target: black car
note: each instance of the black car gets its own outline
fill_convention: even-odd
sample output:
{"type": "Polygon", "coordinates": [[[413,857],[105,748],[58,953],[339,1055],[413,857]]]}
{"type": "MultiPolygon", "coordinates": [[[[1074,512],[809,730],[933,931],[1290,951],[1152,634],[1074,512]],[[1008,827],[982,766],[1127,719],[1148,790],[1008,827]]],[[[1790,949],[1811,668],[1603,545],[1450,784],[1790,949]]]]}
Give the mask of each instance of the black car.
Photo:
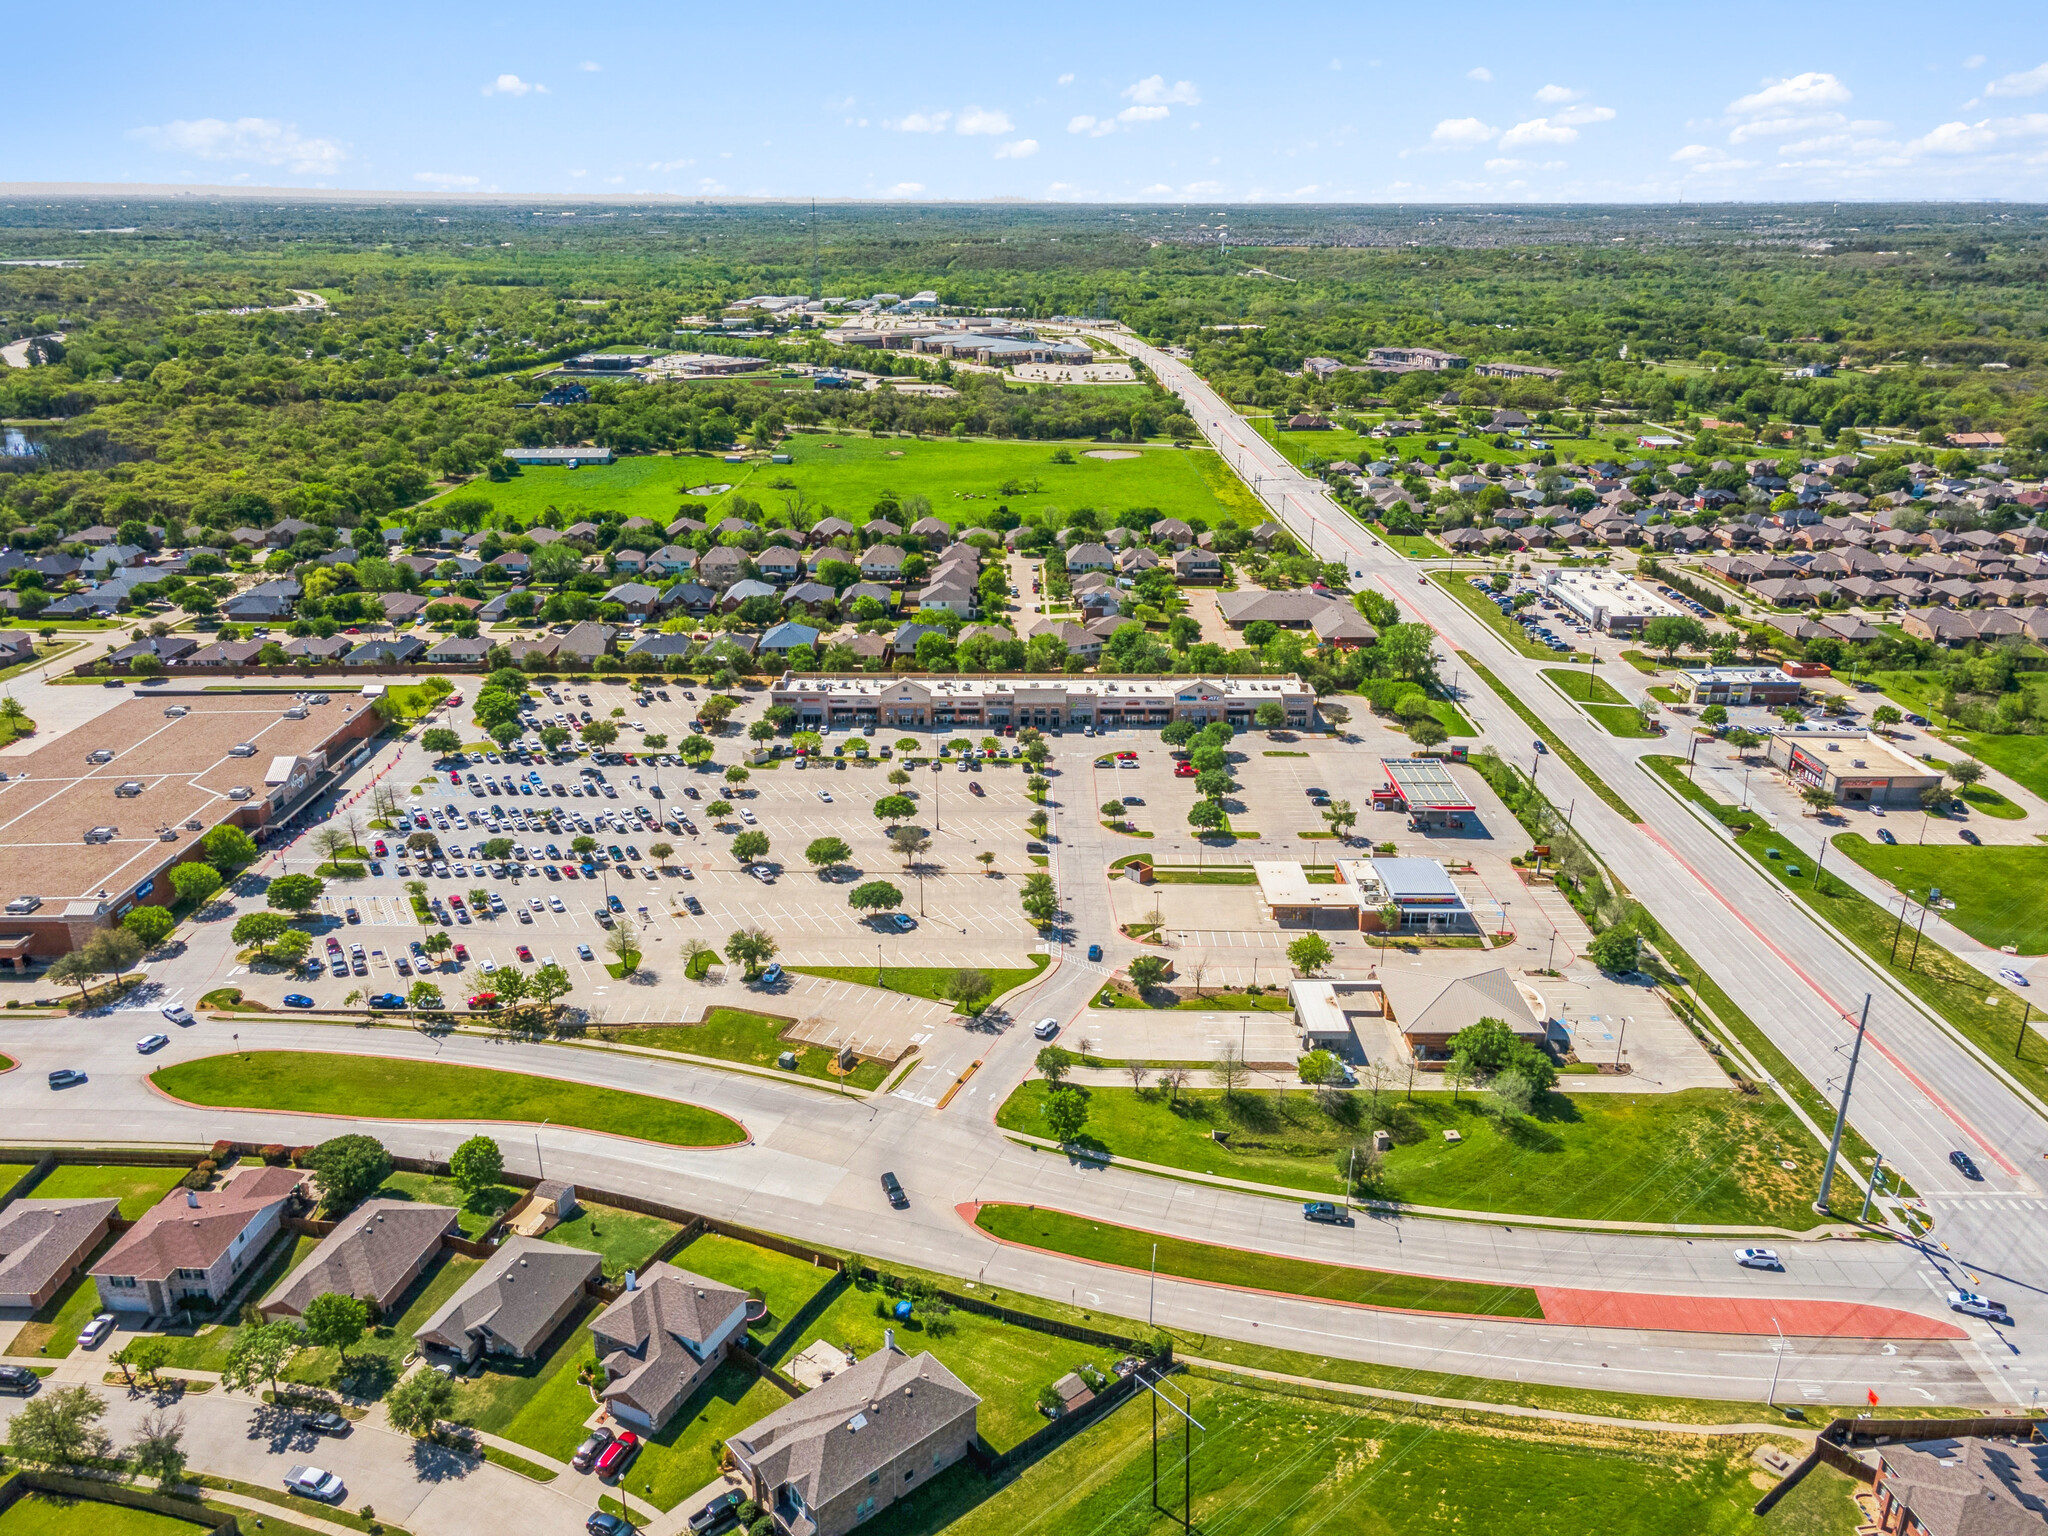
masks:
{"type": "Polygon", "coordinates": [[[302,1423],[315,1434],[327,1436],[340,1437],[348,1435],[352,1429],[352,1422],[342,1414],[331,1410],[307,1417],[302,1423]]]}
{"type": "Polygon", "coordinates": [[[1967,1180],[1981,1183],[1983,1176],[1968,1154],[1960,1150],[1951,1151],[1949,1159],[1952,1164],[1967,1180]]]}
{"type": "Polygon", "coordinates": [[[712,1536],[734,1522],[739,1505],[745,1500],[743,1494],[736,1490],[727,1490],[690,1515],[687,1524],[692,1536],[712,1536]]]}
{"type": "Polygon", "coordinates": [[[591,1536],[631,1536],[633,1528],[623,1517],[598,1510],[586,1518],[586,1532],[591,1536]]]}
{"type": "Polygon", "coordinates": [[[22,1366],[7,1365],[0,1367],[0,1393],[25,1397],[33,1395],[41,1386],[41,1379],[33,1370],[22,1366]]]}
{"type": "Polygon", "coordinates": [[[907,1193],[903,1189],[896,1175],[892,1172],[885,1172],[880,1177],[881,1186],[892,1206],[897,1209],[906,1209],[909,1204],[907,1193]]]}
{"type": "Polygon", "coordinates": [[[702,915],[704,910],[700,901],[695,896],[687,895],[683,899],[686,909],[694,915],[702,915]]]}
{"type": "Polygon", "coordinates": [[[1327,1201],[1305,1202],[1302,1208],[1305,1221],[1348,1226],[1355,1224],[1349,1211],[1327,1201]]]}

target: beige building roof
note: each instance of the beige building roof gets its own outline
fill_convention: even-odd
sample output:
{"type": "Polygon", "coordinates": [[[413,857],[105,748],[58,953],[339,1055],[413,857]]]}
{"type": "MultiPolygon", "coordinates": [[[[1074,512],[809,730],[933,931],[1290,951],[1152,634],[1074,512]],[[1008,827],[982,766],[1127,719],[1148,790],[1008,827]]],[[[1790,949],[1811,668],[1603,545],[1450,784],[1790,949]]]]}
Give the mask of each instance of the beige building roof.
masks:
{"type": "Polygon", "coordinates": [[[1410,977],[1391,970],[1383,980],[1393,1020],[1404,1035],[1452,1035],[1486,1017],[1500,1018],[1518,1035],[1539,1040],[1545,1037],[1542,999],[1523,989],[1503,966],[1443,983],[1438,978],[1410,977]]]}
{"type": "Polygon", "coordinates": [[[408,1282],[439,1247],[441,1235],[459,1228],[459,1214],[454,1208],[396,1200],[371,1200],[348,1214],[303,1263],[260,1303],[263,1311],[298,1317],[314,1297],[331,1291],[370,1300],[386,1311],[408,1282]]]}

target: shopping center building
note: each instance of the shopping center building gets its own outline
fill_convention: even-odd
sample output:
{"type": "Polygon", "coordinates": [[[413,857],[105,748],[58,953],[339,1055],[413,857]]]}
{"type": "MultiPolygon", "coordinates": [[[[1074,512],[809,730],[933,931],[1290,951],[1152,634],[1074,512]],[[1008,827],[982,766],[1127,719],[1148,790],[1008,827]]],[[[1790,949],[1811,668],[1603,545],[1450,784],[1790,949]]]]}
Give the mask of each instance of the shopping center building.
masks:
{"type": "Polygon", "coordinates": [[[795,709],[799,729],[876,726],[942,729],[961,727],[992,728],[1033,726],[1038,729],[1160,727],[1181,719],[1201,724],[1224,720],[1239,730],[1249,729],[1261,704],[1280,702],[1291,728],[1308,728],[1316,711],[1314,691],[1296,675],[1209,679],[1138,675],[1069,677],[1058,675],[929,675],[897,679],[884,674],[783,675],[773,687],[772,703],[795,709]]]}

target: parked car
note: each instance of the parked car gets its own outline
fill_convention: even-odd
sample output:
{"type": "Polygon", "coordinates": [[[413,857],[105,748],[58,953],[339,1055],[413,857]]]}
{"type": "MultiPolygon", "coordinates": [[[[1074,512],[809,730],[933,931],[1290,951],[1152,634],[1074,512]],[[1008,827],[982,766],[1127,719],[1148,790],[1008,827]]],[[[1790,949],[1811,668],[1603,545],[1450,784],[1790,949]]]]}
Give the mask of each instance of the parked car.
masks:
{"type": "Polygon", "coordinates": [[[1967,1153],[1961,1150],[1951,1151],[1949,1159],[1953,1166],[1968,1180],[1981,1183],[1983,1176],[1967,1153]]]}
{"type": "Polygon", "coordinates": [[[1088,947],[1086,958],[1090,961],[1100,961],[1102,957],[1102,949],[1100,943],[1092,944],[1088,947]]]}
{"type": "Polygon", "coordinates": [[[881,1186],[892,1207],[905,1210],[909,1204],[909,1200],[896,1175],[892,1172],[884,1172],[880,1177],[881,1186]]]}
{"type": "Polygon", "coordinates": [[[2024,987],[2030,986],[2029,980],[2025,974],[2012,967],[2001,967],[1997,973],[1999,979],[2013,986],[2024,987]]]}
{"type": "Polygon", "coordinates": [[[1887,828],[1878,828],[1878,834],[1879,840],[1888,845],[1896,845],[1898,838],[1887,828]]]}
{"type": "Polygon", "coordinates": [[[588,1472],[602,1453],[610,1444],[614,1437],[613,1431],[605,1427],[597,1427],[580,1445],[572,1456],[571,1467],[580,1472],[588,1472]]]}
{"type": "Polygon", "coordinates": [[[783,966],[778,962],[773,962],[761,973],[760,982],[762,986],[774,986],[783,981],[785,974],[783,966]]]}
{"type": "Polygon", "coordinates": [[[0,1394],[26,1397],[34,1394],[40,1387],[41,1378],[27,1366],[0,1366],[0,1394]]]}
{"type": "Polygon", "coordinates": [[[739,1490],[726,1490],[690,1515],[687,1524],[692,1536],[712,1536],[737,1520],[736,1511],[745,1498],[739,1490]]]}
{"type": "Polygon", "coordinates": [[[308,995],[297,993],[289,993],[282,1000],[284,1006],[296,1009],[309,1009],[315,1006],[314,1000],[308,995]]]}
{"type": "Polygon", "coordinates": [[[1746,1247],[1733,1250],[1734,1261],[1746,1268],[1780,1271],[1784,1266],[1779,1256],[1774,1250],[1767,1248],[1746,1247]]]}
{"type": "Polygon", "coordinates": [[[1033,1032],[1036,1038],[1043,1040],[1049,1040],[1055,1037],[1059,1031],[1060,1025],[1058,1019],[1053,1017],[1046,1017],[1033,1026],[1033,1032]]]}
{"type": "Polygon", "coordinates": [[[1348,1226],[1354,1225],[1354,1219],[1348,1210],[1327,1201],[1305,1202],[1302,1207],[1304,1219],[1311,1222],[1348,1226]]]}
{"type": "Polygon", "coordinates": [[[1947,1300],[1950,1310],[2011,1326],[2013,1320],[2003,1303],[1966,1291],[1952,1289],[1947,1292],[1947,1300]]]}
{"type": "Polygon", "coordinates": [[[342,1414],[334,1411],[326,1411],[311,1415],[301,1421],[306,1428],[319,1435],[334,1437],[344,1437],[352,1431],[352,1421],[342,1414]]]}
{"type": "Polygon", "coordinates": [[[392,992],[385,992],[370,996],[366,1001],[369,1008],[379,1010],[393,1010],[406,1008],[407,1000],[403,995],[392,992]]]}
{"type": "Polygon", "coordinates": [[[886,920],[897,932],[908,932],[916,927],[916,921],[907,914],[900,912],[889,913],[886,920]]]}
{"type": "Polygon", "coordinates": [[[637,1455],[642,1443],[638,1435],[630,1430],[619,1434],[598,1458],[595,1470],[600,1479],[614,1482],[623,1475],[637,1455]]]}
{"type": "Polygon", "coordinates": [[[77,1335],[77,1346],[86,1349],[96,1348],[114,1329],[116,1320],[112,1313],[100,1313],[92,1318],[77,1335]]]}
{"type": "Polygon", "coordinates": [[[586,1536],[632,1536],[633,1528],[624,1517],[603,1511],[595,1511],[586,1518],[586,1536]]]}
{"type": "Polygon", "coordinates": [[[149,1054],[161,1049],[169,1043],[169,1036],[162,1033],[153,1033],[138,1040],[136,1048],[139,1054],[149,1054]]]}
{"type": "Polygon", "coordinates": [[[292,1467],[286,1475],[284,1484],[286,1491],[323,1502],[338,1504],[345,1493],[345,1485],[339,1475],[316,1467],[303,1465],[292,1467]]]}
{"type": "Polygon", "coordinates": [[[588,944],[580,942],[575,946],[579,958],[586,961],[593,960],[593,952],[588,944]]]}

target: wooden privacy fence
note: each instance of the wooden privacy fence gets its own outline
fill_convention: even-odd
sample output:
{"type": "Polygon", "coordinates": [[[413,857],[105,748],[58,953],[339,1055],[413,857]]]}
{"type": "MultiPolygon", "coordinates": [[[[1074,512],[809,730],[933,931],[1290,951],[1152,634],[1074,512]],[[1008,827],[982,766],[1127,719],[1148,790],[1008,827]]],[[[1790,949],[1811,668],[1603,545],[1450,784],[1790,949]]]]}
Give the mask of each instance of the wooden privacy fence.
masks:
{"type": "Polygon", "coordinates": [[[190,1498],[165,1495],[98,1479],[72,1477],[49,1472],[19,1469],[0,1481],[0,1513],[4,1513],[30,1492],[41,1492],[59,1497],[141,1509],[207,1527],[214,1536],[240,1536],[240,1525],[236,1516],[219,1514],[200,1505],[196,1490],[190,1498]]]}

